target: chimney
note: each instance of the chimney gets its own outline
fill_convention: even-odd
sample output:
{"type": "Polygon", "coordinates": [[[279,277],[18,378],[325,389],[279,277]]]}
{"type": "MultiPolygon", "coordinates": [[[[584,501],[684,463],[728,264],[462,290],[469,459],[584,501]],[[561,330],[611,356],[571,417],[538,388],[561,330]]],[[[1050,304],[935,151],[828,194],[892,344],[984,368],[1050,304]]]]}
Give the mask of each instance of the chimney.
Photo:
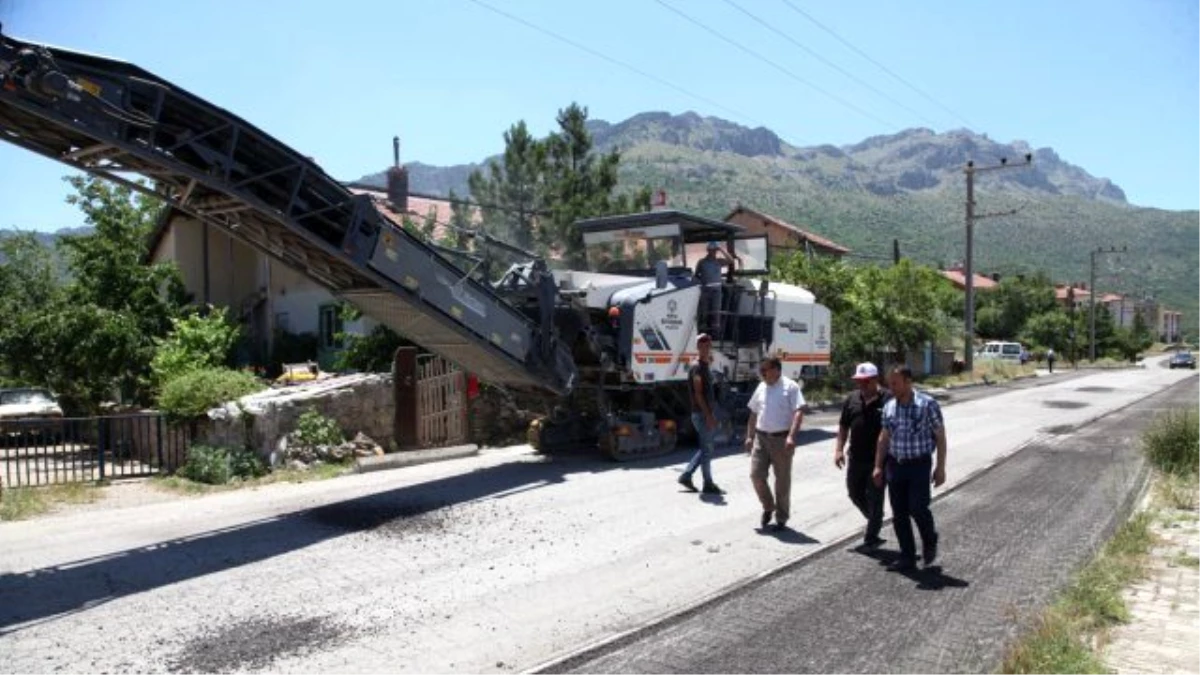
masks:
{"type": "Polygon", "coordinates": [[[402,214],[408,211],[408,172],[400,163],[400,141],[398,136],[393,138],[394,164],[387,172],[387,195],[391,208],[395,211],[402,214]]]}
{"type": "Polygon", "coordinates": [[[651,202],[651,211],[659,211],[667,209],[667,194],[664,189],[659,189],[653,194],[651,202]]]}

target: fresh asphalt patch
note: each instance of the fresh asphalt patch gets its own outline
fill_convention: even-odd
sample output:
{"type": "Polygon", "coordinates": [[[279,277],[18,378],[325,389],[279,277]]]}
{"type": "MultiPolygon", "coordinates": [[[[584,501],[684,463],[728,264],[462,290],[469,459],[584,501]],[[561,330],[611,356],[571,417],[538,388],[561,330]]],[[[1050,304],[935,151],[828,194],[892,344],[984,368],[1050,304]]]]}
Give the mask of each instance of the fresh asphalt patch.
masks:
{"type": "Polygon", "coordinates": [[[283,658],[301,655],[332,646],[354,636],[353,632],[329,618],[317,617],[307,618],[301,617],[269,616],[240,621],[229,624],[190,640],[168,664],[169,673],[220,673],[245,670],[260,670],[283,658]]]}

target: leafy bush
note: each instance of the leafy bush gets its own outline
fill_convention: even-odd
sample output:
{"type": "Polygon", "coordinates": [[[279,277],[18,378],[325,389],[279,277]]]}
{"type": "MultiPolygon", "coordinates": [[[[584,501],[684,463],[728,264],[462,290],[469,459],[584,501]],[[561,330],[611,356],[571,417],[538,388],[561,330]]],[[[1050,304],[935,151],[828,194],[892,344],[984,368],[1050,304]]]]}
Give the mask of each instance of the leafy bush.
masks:
{"type": "Polygon", "coordinates": [[[378,325],[368,335],[342,334],[344,348],[337,356],[333,365],[334,370],[341,371],[376,372],[390,372],[397,349],[412,344],[386,326],[378,325]]]}
{"type": "Polygon", "coordinates": [[[152,376],[155,384],[160,386],[189,372],[207,368],[217,368],[226,365],[232,350],[239,338],[241,328],[228,322],[225,308],[217,308],[204,315],[196,312],[182,318],[172,319],[172,329],[167,338],[156,340],[156,350],[151,363],[152,376]]]}
{"type": "Polygon", "coordinates": [[[183,477],[196,482],[217,485],[228,483],[232,479],[233,475],[228,452],[225,448],[200,445],[189,448],[187,462],[177,471],[183,477]]]}
{"type": "Polygon", "coordinates": [[[206,368],[187,372],[165,383],[159,396],[158,407],[170,416],[176,418],[192,418],[202,415],[208,410],[218,405],[261,390],[265,387],[259,380],[249,373],[221,368],[206,368]]]}
{"type": "Polygon", "coordinates": [[[1167,473],[1179,476],[1194,476],[1200,468],[1200,417],[1194,409],[1184,411],[1169,411],[1158,415],[1143,435],[1142,440],[1143,449],[1150,462],[1157,468],[1167,473]]]}
{"type": "Polygon", "coordinates": [[[297,423],[295,437],[299,444],[312,447],[324,445],[328,446],[341,444],[344,440],[343,432],[336,421],[314,410],[309,409],[302,413],[297,423]]]}
{"type": "Polygon", "coordinates": [[[213,485],[224,485],[235,478],[242,479],[254,478],[267,474],[267,469],[264,463],[254,452],[246,449],[233,449],[213,446],[197,445],[189,449],[187,461],[178,471],[179,475],[192,481],[213,485]]]}

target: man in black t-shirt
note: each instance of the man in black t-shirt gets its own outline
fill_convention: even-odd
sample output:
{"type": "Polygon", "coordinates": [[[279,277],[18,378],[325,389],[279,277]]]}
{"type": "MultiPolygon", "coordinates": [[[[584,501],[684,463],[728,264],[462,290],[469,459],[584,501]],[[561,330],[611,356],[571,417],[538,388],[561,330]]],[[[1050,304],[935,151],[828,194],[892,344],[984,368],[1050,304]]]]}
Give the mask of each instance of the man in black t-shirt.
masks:
{"type": "Polygon", "coordinates": [[[690,492],[697,492],[691,477],[698,468],[702,471],[703,482],[702,493],[713,495],[725,494],[713,481],[711,473],[711,458],[714,448],[714,439],[718,426],[716,415],[716,398],[709,364],[711,360],[711,336],[701,333],[697,338],[698,359],[688,370],[688,390],[691,403],[691,420],[697,432],[699,443],[699,447],[677,482],[690,492]]]}
{"type": "Polygon", "coordinates": [[[846,465],[845,446],[849,437],[850,455],[849,464],[846,468],[846,484],[850,499],[868,521],[862,546],[862,550],[873,550],[885,541],[879,535],[882,525],[885,488],[877,487],[872,480],[876,447],[882,424],[882,410],[889,393],[878,386],[878,370],[874,364],[867,362],[858,365],[854,377],[859,389],[847,396],[842,409],[834,455],[835,466],[840,470],[846,465]]]}

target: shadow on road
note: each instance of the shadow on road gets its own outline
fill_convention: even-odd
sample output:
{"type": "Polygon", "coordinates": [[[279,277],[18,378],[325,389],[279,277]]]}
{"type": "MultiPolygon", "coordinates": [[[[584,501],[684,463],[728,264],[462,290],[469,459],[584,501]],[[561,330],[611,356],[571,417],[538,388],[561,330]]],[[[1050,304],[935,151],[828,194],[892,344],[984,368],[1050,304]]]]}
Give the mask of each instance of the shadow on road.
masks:
{"type": "MultiPolygon", "coordinates": [[[[970,586],[970,582],[945,574],[942,565],[935,565],[902,572],[887,572],[891,574],[897,574],[915,582],[917,589],[938,591],[948,588],[966,588],[970,586]]],[[[856,547],[846,551],[876,560],[882,568],[897,560],[900,552],[884,549],[866,550],[856,547]]]]}
{"type": "Polygon", "coordinates": [[[790,527],[777,528],[773,526],[769,526],[766,528],[760,528],[757,530],[760,534],[773,537],[784,543],[801,545],[808,544],[819,544],[820,541],[812,537],[790,527]]]}
{"type": "MultiPolygon", "coordinates": [[[[517,461],[320,506],[315,508],[97,557],[28,572],[0,574],[0,634],[10,633],[28,623],[83,610],[126,596],[148,591],[276,557],[351,533],[383,528],[390,537],[434,530],[450,519],[448,507],[486,498],[501,499],[510,495],[562,483],[571,475],[660,469],[687,461],[691,449],[682,449],[665,456],[634,462],[616,463],[593,456],[555,456],[536,461],[517,461]]],[[[717,448],[717,457],[742,453],[740,445],[717,448]]],[[[803,443],[812,442],[823,435],[815,430],[804,432],[803,443]]]]}

